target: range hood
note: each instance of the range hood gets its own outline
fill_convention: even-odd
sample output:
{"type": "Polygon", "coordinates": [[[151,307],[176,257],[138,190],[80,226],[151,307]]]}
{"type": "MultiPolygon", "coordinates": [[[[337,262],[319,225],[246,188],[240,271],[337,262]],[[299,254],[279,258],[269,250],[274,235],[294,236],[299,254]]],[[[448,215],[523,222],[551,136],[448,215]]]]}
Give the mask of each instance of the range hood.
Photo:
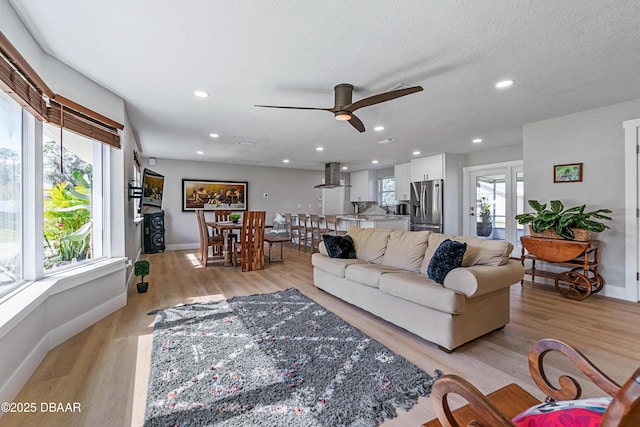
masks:
{"type": "Polygon", "coordinates": [[[314,186],[314,188],[318,188],[329,189],[340,187],[348,187],[348,185],[344,185],[340,184],[340,174],[341,166],[339,162],[331,162],[325,164],[325,176],[324,183],[314,186]]]}

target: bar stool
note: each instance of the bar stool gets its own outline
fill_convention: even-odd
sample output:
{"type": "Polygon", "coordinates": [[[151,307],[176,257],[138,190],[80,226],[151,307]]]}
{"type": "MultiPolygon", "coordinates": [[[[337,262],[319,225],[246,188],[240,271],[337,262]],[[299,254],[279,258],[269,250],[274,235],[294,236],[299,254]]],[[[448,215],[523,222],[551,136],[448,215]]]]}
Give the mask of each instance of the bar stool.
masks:
{"type": "Polygon", "coordinates": [[[338,231],[337,216],[335,215],[325,215],[325,219],[327,228],[328,229],[330,234],[336,235],[339,236],[345,235],[348,233],[345,231],[338,231]]]}
{"type": "MultiPolygon", "coordinates": [[[[300,234],[300,244],[302,245],[305,252],[308,244],[311,240],[311,228],[307,221],[307,214],[302,214],[298,213],[298,223],[300,234]]],[[[300,248],[298,245],[298,249],[300,248]]]]}
{"type": "Polygon", "coordinates": [[[310,214],[311,234],[311,249],[312,253],[319,248],[319,244],[322,238],[322,234],[329,234],[329,229],[325,227],[321,227],[321,220],[319,215],[315,214],[310,214]]]}

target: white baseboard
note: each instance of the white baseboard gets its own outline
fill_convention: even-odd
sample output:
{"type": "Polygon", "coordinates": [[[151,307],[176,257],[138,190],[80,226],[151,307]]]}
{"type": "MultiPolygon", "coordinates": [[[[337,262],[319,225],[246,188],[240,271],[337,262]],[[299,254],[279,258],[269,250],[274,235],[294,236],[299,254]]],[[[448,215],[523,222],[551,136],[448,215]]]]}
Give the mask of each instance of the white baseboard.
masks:
{"type": "Polygon", "coordinates": [[[11,376],[0,386],[0,402],[11,402],[15,398],[45,357],[49,351],[58,345],[122,307],[126,304],[126,292],[123,293],[58,327],[47,332],[38,342],[15,370],[11,376]]]}
{"type": "MultiPolygon", "coordinates": [[[[44,335],[40,340],[33,348],[13,373],[0,387],[0,402],[12,402],[37,368],[50,350],[48,336],[44,335]]],[[[0,417],[4,414],[0,411],[0,417]]]]}
{"type": "Polygon", "coordinates": [[[49,331],[47,335],[49,343],[49,349],[53,348],[112,313],[126,305],[126,293],[122,293],[94,308],[58,327],[49,331]]]}
{"type": "Polygon", "coordinates": [[[179,250],[183,250],[198,249],[199,247],[199,243],[195,242],[197,243],[176,244],[168,245],[166,246],[166,250],[171,251],[179,250]]]}

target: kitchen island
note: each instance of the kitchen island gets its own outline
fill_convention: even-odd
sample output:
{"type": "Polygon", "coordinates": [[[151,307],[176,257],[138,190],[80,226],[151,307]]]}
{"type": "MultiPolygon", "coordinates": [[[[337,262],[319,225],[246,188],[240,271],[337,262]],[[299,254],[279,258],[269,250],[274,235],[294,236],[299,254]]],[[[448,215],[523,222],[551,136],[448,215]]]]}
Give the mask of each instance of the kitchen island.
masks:
{"type": "Polygon", "coordinates": [[[386,215],[346,214],[346,215],[337,215],[338,223],[338,230],[343,231],[347,231],[350,226],[354,225],[363,228],[382,228],[400,231],[409,231],[409,216],[393,215],[386,215]]]}

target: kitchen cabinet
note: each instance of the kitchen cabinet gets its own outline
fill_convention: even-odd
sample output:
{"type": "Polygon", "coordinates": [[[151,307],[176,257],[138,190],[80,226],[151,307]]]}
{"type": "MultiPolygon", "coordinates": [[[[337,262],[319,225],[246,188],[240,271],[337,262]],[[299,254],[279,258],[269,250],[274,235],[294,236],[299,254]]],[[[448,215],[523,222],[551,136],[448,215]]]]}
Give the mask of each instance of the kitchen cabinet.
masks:
{"type": "Polygon", "coordinates": [[[444,153],[436,155],[412,159],[410,165],[411,182],[431,180],[444,179],[444,153]]]}
{"type": "Polygon", "coordinates": [[[362,202],[366,201],[377,202],[377,186],[375,170],[364,170],[366,171],[354,172],[351,173],[351,180],[350,201],[355,202],[362,202]]]}
{"type": "Polygon", "coordinates": [[[410,199],[411,168],[411,162],[400,164],[394,166],[395,188],[395,197],[397,201],[406,201],[410,199]]]}

